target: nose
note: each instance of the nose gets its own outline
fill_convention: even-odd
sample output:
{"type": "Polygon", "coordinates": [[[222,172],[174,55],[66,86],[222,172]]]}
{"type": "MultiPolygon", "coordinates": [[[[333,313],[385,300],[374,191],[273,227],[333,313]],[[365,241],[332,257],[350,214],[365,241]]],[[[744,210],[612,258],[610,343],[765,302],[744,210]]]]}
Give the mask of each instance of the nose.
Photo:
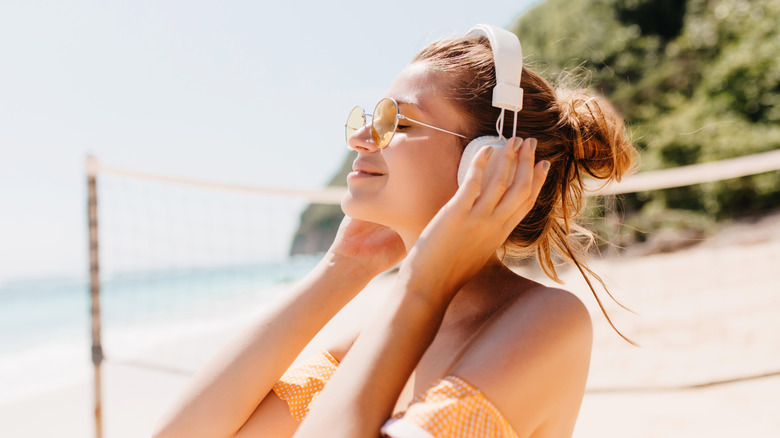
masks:
{"type": "Polygon", "coordinates": [[[378,151],[379,149],[374,142],[371,132],[371,123],[365,123],[362,127],[354,132],[347,140],[347,145],[349,149],[359,152],[365,152],[365,153],[378,151]]]}

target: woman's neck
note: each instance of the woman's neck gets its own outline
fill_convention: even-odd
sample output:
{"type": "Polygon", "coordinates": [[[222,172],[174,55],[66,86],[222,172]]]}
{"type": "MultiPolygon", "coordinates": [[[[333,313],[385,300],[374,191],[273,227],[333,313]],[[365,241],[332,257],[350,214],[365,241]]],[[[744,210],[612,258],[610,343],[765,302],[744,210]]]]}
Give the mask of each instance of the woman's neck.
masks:
{"type": "MultiPolygon", "coordinates": [[[[514,273],[494,254],[479,272],[474,276],[456,292],[445,313],[441,328],[456,326],[471,325],[487,318],[524,291],[539,284],[514,273]]],[[[408,253],[419,238],[422,231],[409,229],[405,230],[394,228],[404,242],[408,253]]]]}
{"type": "Polygon", "coordinates": [[[478,324],[485,320],[524,291],[539,284],[513,273],[497,256],[493,256],[478,273],[467,282],[455,295],[445,313],[442,323],[442,328],[454,326],[478,324]]]}

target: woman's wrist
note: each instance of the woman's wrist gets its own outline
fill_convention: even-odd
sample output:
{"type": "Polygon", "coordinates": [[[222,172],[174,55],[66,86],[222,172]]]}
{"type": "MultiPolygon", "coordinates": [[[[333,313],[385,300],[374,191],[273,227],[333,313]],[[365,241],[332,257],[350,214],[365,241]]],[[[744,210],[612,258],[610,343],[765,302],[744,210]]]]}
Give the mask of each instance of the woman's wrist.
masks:
{"type": "Polygon", "coordinates": [[[321,266],[328,274],[346,278],[343,279],[348,282],[361,283],[363,287],[374,278],[385,270],[373,265],[364,260],[360,260],[355,257],[346,256],[332,251],[326,253],[321,262],[321,266]]]}
{"type": "Polygon", "coordinates": [[[406,265],[401,268],[398,274],[395,286],[397,293],[410,297],[416,297],[426,303],[430,310],[442,309],[448,306],[456,290],[449,285],[447,279],[437,274],[439,273],[423,269],[417,269],[413,266],[406,265]]]}

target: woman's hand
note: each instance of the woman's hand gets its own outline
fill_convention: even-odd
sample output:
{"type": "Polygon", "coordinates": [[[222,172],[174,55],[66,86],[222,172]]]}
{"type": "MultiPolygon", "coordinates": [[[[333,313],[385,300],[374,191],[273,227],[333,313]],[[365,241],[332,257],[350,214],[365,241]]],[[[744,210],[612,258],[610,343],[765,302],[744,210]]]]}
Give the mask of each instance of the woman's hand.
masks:
{"type": "Polygon", "coordinates": [[[358,268],[370,278],[374,277],[398,264],[406,255],[406,249],[400,236],[390,228],[374,223],[360,220],[345,216],[340,225],[336,237],[328,252],[336,257],[340,263],[349,263],[358,268]]]}
{"type": "Polygon", "coordinates": [[[483,148],[475,158],[463,183],[451,200],[438,212],[427,226],[410,252],[399,277],[414,289],[446,303],[461,286],[480,270],[503,243],[515,227],[533,207],[549,169],[549,162],[544,161],[534,164],[536,140],[512,138],[501,148],[483,148]]]}

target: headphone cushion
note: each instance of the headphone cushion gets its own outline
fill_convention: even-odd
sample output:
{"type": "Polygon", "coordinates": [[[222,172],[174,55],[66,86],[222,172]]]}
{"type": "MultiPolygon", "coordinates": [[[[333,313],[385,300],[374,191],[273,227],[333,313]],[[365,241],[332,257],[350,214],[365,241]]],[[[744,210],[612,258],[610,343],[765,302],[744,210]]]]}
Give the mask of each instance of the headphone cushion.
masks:
{"type": "Polygon", "coordinates": [[[463,152],[460,163],[457,176],[459,186],[462,185],[469,167],[473,161],[478,152],[485,147],[494,147],[499,148],[503,146],[507,141],[497,136],[482,136],[474,139],[467,145],[463,152]]]}

